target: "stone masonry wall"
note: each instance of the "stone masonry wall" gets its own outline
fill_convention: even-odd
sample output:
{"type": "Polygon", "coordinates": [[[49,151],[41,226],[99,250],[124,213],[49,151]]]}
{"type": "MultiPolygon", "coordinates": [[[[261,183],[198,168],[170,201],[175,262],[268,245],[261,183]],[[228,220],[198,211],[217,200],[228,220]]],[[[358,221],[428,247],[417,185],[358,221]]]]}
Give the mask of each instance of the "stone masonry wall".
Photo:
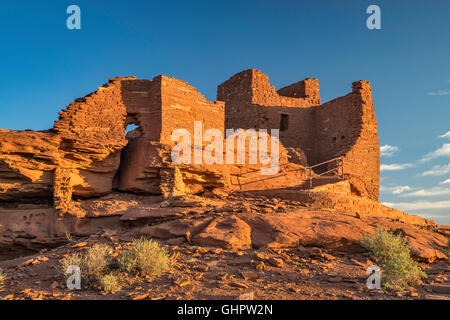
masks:
{"type": "Polygon", "coordinates": [[[298,148],[308,159],[315,150],[314,137],[314,119],[311,110],[320,103],[320,97],[317,79],[306,79],[276,91],[265,74],[258,70],[251,69],[236,74],[218,87],[217,99],[225,102],[225,124],[226,128],[280,129],[280,140],[284,147],[298,148]],[[286,119],[287,128],[281,128],[282,117],[286,119]]]}
{"type": "Polygon", "coordinates": [[[128,80],[122,81],[122,94],[127,110],[127,124],[134,124],[138,127],[127,134],[128,145],[122,150],[120,170],[117,179],[117,186],[120,190],[138,193],[148,193],[152,194],[160,192],[160,171],[155,164],[159,164],[161,161],[155,142],[159,142],[162,128],[161,97],[161,78],[160,76],[150,80],[128,80]]]}
{"type": "Polygon", "coordinates": [[[317,134],[317,153],[315,161],[320,162],[340,156],[344,156],[344,172],[348,177],[354,194],[367,197],[373,200],[378,200],[379,192],[379,162],[380,158],[376,119],[372,100],[370,83],[365,81],[354,82],[352,92],[346,96],[335,99],[316,108],[317,134]]]}
{"type": "Polygon", "coordinates": [[[219,129],[224,135],[225,115],[224,108],[224,103],[220,101],[214,102],[209,101],[193,87],[186,82],[178,79],[162,76],[161,79],[162,114],[163,122],[160,142],[165,144],[172,145],[171,137],[173,130],[182,128],[188,130],[193,138],[194,136],[194,121],[201,121],[203,124],[202,132],[204,133],[207,129],[219,129]]]}
{"type": "Polygon", "coordinates": [[[123,101],[121,81],[134,78],[119,77],[112,79],[96,91],[82,98],[77,99],[59,113],[59,119],[55,122],[53,130],[62,140],[59,148],[58,171],[55,175],[54,186],[54,201],[57,206],[66,209],[71,206],[66,203],[71,200],[71,194],[78,196],[96,196],[108,193],[112,190],[112,181],[120,163],[120,152],[127,143],[125,136],[125,129],[127,109],[123,101]]]}
{"type": "MultiPolygon", "coordinates": [[[[286,147],[291,147],[305,154],[307,164],[312,165],[333,159],[338,156],[344,156],[344,168],[351,184],[353,193],[360,196],[365,196],[377,201],[379,190],[379,145],[376,119],[372,101],[370,83],[364,81],[354,82],[352,93],[320,105],[320,99],[318,83],[316,79],[306,79],[283,88],[276,92],[274,87],[270,85],[268,77],[258,70],[247,70],[235,75],[218,87],[218,100],[225,100],[226,128],[240,127],[249,128],[280,129],[280,141],[286,147]]],[[[317,170],[325,171],[325,167],[317,170]]]]}
{"type": "MultiPolygon", "coordinates": [[[[246,70],[235,75],[218,87],[218,101],[212,103],[185,81],[160,75],[152,80],[141,80],[134,77],[117,77],[84,98],[77,99],[61,112],[52,129],[44,132],[16,132],[8,130],[0,130],[0,199],[11,200],[26,196],[54,196],[54,205],[62,211],[70,211],[72,197],[91,197],[109,193],[114,188],[144,194],[164,194],[195,193],[218,187],[241,190],[264,189],[299,185],[305,177],[303,167],[344,155],[344,166],[353,194],[377,200],[379,184],[379,149],[376,120],[372,102],[370,83],[363,81],[355,82],[350,94],[321,105],[318,80],[309,78],[275,91],[265,74],[258,70],[246,70]],[[259,169],[264,166],[246,163],[225,165],[218,164],[208,165],[203,164],[176,165],[170,160],[170,149],[177,143],[171,140],[172,131],[183,128],[189,131],[193,142],[195,121],[202,121],[202,133],[211,128],[219,130],[225,136],[225,129],[257,129],[280,129],[280,173],[271,177],[261,177],[259,169]],[[138,128],[125,134],[127,124],[135,124],[138,128]],[[171,181],[177,181],[176,186],[171,186],[171,181]]],[[[203,140],[203,150],[211,142],[203,140]]]]}

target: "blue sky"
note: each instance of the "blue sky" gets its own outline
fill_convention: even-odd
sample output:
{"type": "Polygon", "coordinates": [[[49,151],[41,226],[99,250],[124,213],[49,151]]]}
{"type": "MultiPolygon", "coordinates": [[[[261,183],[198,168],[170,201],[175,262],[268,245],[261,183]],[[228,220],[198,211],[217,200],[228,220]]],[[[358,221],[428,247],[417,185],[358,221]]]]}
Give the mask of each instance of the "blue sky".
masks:
{"type": "Polygon", "coordinates": [[[444,183],[450,176],[450,137],[443,136],[450,130],[450,19],[450,0],[379,1],[375,0],[307,1],[114,1],[49,0],[1,3],[0,9],[1,60],[0,95],[0,128],[20,130],[27,129],[41,130],[52,127],[58,111],[75,99],[91,92],[114,76],[129,75],[150,79],[160,73],[186,80],[211,100],[215,100],[216,86],[239,71],[255,67],[266,73],[277,88],[308,77],[319,77],[322,100],[327,101],[350,92],[352,81],[363,79],[371,82],[379,128],[380,144],[395,147],[391,155],[382,157],[382,191],[380,200],[400,209],[432,218],[440,223],[450,224],[450,183],[444,183]],[[381,30],[366,29],[366,7],[375,3],[381,7],[381,30]],[[81,8],[81,30],[67,30],[66,25],[66,8],[74,3],[81,8]]]}

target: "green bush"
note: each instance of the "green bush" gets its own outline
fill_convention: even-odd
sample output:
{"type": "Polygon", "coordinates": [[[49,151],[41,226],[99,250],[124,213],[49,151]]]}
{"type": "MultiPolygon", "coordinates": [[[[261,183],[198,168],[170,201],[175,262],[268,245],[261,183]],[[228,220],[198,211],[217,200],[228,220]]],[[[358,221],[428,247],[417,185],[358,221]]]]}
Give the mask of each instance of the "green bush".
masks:
{"type": "Polygon", "coordinates": [[[421,283],[421,279],[426,277],[426,275],[421,269],[418,265],[418,263],[411,258],[409,252],[404,251],[394,256],[384,264],[382,276],[382,282],[385,288],[389,290],[402,290],[408,286],[415,286],[421,283]]]}
{"type": "Polygon", "coordinates": [[[64,274],[66,273],[67,269],[70,265],[75,265],[80,267],[82,281],[93,282],[99,282],[103,277],[109,270],[109,265],[111,262],[111,258],[109,254],[110,250],[109,246],[101,244],[95,244],[94,246],[86,250],[84,254],[78,253],[73,254],[63,259],[61,262],[62,269],[64,274]]]}
{"type": "Polygon", "coordinates": [[[138,274],[142,276],[158,276],[169,269],[171,266],[171,260],[168,251],[160,246],[156,241],[141,238],[141,239],[133,241],[130,246],[122,251],[118,258],[118,262],[120,270],[125,272],[138,274]]]}
{"type": "Polygon", "coordinates": [[[375,259],[379,262],[384,262],[389,260],[396,255],[400,254],[402,252],[409,251],[409,247],[400,236],[397,236],[383,228],[379,228],[371,234],[367,234],[363,237],[362,242],[362,246],[367,249],[371,251],[375,259]]]}
{"type": "Polygon", "coordinates": [[[407,286],[415,286],[420,284],[422,278],[426,278],[426,274],[422,271],[417,262],[412,259],[410,253],[410,249],[401,236],[397,236],[381,227],[371,234],[364,236],[361,245],[371,251],[376,261],[380,263],[382,268],[382,282],[385,289],[390,290],[402,290],[407,286]]]}

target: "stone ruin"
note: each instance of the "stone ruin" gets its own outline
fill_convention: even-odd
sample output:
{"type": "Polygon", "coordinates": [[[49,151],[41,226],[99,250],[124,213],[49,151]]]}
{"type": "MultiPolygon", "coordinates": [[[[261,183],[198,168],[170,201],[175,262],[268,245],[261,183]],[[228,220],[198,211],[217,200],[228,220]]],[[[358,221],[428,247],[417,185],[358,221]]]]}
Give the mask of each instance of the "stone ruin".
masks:
{"type": "Polygon", "coordinates": [[[379,147],[375,114],[372,102],[370,83],[364,81],[354,82],[351,93],[321,105],[317,79],[306,79],[276,91],[263,72],[252,69],[238,73],[218,87],[217,102],[210,102],[185,81],[160,75],[151,80],[141,80],[134,77],[117,77],[87,96],[77,99],[62,111],[52,129],[44,131],[0,131],[0,201],[19,201],[24,199],[51,198],[56,209],[63,213],[71,213],[72,197],[88,198],[108,194],[114,189],[141,194],[179,195],[189,193],[194,194],[217,188],[232,190],[254,190],[297,186],[304,180],[304,167],[342,156],[344,173],[348,180],[352,194],[377,200],[379,189],[379,147]],[[169,153],[174,144],[170,136],[176,128],[194,129],[194,121],[202,121],[204,129],[215,128],[223,131],[227,128],[280,129],[280,173],[262,181],[251,165],[173,165],[169,153]],[[127,134],[125,129],[132,123],[138,127],[127,134]]]}
{"type": "MultiPolygon", "coordinates": [[[[259,70],[250,69],[240,72],[218,86],[217,101],[212,103],[185,81],[161,75],[151,80],[141,80],[134,77],[116,77],[87,96],[77,99],[59,113],[59,118],[51,129],[43,131],[22,131],[0,130],[0,247],[16,244],[30,248],[62,240],[65,233],[88,235],[101,228],[115,228],[123,222],[143,217],[162,220],[185,213],[168,208],[165,202],[176,201],[187,195],[236,194],[251,197],[258,196],[296,201],[307,207],[336,210],[359,217],[365,213],[424,226],[434,223],[385,206],[378,202],[379,190],[379,145],[376,119],[372,99],[370,83],[366,81],[354,82],[349,94],[321,104],[318,80],[309,78],[277,90],[270,84],[267,76],[259,70]],[[262,176],[259,171],[261,164],[174,164],[171,160],[171,150],[176,144],[171,138],[172,132],[179,128],[194,130],[194,121],[202,121],[203,131],[212,128],[225,132],[228,128],[279,130],[279,172],[270,176],[262,176]],[[141,197],[139,201],[120,202],[116,199],[128,194],[141,197]],[[99,205],[93,202],[103,197],[111,208],[101,213],[99,205]],[[159,199],[157,205],[140,205],[153,197],[159,199]],[[136,129],[127,132],[127,126],[134,124],[136,129]],[[120,220],[110,220],[119,215],[120,220]]],[[[191,219],[187,224],[194,227],[198,225],[191,219]]]]}

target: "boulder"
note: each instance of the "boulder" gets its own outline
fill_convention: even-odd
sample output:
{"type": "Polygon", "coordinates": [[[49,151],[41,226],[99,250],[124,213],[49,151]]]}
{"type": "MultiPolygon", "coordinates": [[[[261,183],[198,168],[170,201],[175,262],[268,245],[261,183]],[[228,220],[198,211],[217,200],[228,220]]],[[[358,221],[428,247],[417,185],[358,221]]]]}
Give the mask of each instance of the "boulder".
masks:
{"type": "Polygon", "coordinates": [[[230,249],[247,249],[251,248],[251,227],[245,222],[236,216],[232,215],[230,216],[220,217],[216,218],[201,232],[194,236],[193,243],[206,246],[215,246],[230,249]]]}

